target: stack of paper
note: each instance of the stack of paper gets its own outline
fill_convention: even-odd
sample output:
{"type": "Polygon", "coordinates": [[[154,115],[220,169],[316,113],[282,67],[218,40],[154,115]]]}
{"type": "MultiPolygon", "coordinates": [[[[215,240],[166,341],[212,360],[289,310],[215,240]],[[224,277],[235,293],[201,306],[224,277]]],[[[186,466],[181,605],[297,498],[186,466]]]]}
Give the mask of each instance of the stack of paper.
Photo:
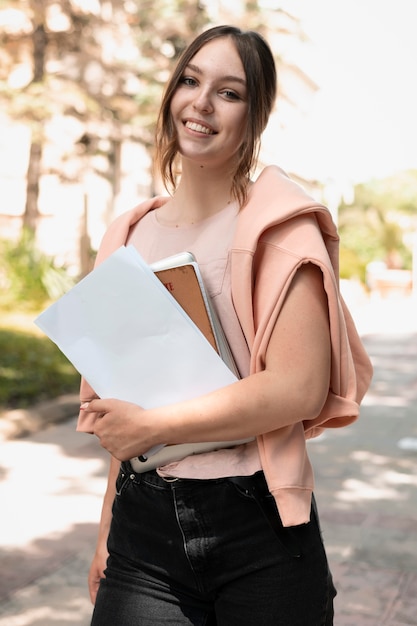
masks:
{"type": "Polygon", "coordinates": [[[120,248],[66,294],[39,316],[35,322],[55,343],[85,378],[100,397],[113,397],[137,403],[146,409],[198,396],[235,381],[235,376],[216,353],[196,326],[171,296],[133,246],[120,248]]]}
{"type": "MultiPolygon", "coordinates": [[[[200,396],[232,383],[238,380],[182,308],[171,296],[133,246],[120,248],[35,320],[36,324],[53,340],[100,397],[117,398],[135,403],[145,408],[157,407],[200,396]]],[[[221,442],[214,447],[230,446],[240,442],[221,442]]],[[[175,446],[168,446],[170,454],[168,460],[173,460],[175,446]]],[[[142,465],[144,471],[150,468],[149,462],[142,465]]],[[[160,464],[158,459],[153,459],[153,466],[160,464]]],[[[207,444],[197,444],[207,449],[207,444]]]]}

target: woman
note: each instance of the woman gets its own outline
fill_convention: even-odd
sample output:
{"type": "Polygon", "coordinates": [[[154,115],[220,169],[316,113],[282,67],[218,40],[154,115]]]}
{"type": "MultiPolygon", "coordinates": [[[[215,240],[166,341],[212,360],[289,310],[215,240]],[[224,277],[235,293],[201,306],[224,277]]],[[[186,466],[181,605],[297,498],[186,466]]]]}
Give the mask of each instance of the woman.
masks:
{"type": "Polygon", "coordinates": [[[314,626],[333,624],[333,587],[312,496],[313,478],[304,440],[321,432],[324,427],[344,426],[358,417],[358,406],[370,382],[371,366],[339,294],[337,275],[337,234],[327,209],[315,203],[276,166],[266,167],[254,184],[250,181],[261,136],[276,99],[276,74],[270,47],[258,34],[220,25],[203,33],[185,50],[169,82],[162,103],[156,135],[157,161],[165,181],[174,189],[172,196],[153,198],[118,218],[106,233],[97,258],[98,263],[126,242],[135,246],[148,263],[186,250],[194,253],[232,349],[242,379],[206,396],[150,410],[116,399],[97,399],[86,381],[82,382],[79,430],[94,433],[111,455],[108,486],[104,501],[97,547],[89,577],[94,625],[156,624],[314,626]],[[253,437],[253,442],[188,457],[144,473],[133,472],[129,460],[160,444],[238,440],[253,437]]]}

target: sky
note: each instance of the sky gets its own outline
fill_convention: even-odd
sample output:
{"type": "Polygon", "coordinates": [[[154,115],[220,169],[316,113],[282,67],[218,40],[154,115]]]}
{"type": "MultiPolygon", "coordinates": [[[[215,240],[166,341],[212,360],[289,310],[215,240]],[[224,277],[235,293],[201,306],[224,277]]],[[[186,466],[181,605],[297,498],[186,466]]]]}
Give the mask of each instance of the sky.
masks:
{"type": "Polygon", "coordinates": [[[383,177],[404,169],[417,168],[417,35],[417,0],[282,0],[279,4],[301,19],[301,24],[312,41],[303,59],[303,67],[321,87],[314,99],[308,120],[296,130],[290,145],[297,146],[298,157],[287,153],[289,165],[296,157],[306,173],[312,177],[345,180],[352,183],[383,177]]]}

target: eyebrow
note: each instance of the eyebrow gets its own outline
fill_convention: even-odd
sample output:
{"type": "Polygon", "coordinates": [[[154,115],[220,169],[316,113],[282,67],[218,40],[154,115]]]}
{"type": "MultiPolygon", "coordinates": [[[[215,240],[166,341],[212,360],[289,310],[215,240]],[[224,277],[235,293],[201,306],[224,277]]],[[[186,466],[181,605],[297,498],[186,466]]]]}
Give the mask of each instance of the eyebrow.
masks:
{"type": "MultiPolygon", "coordinates": [[[[225,75],[220,78],[220,80],[225,80],[230,81],[237,82],[241,84],[246,87],[246,80],[234,75],[225,75]]],[[[187,66],[187,68],[188,68],[199,74],[203,74],[202,73],[201,69],[197,66],[191,63],[190,62],[187,66]]]]}

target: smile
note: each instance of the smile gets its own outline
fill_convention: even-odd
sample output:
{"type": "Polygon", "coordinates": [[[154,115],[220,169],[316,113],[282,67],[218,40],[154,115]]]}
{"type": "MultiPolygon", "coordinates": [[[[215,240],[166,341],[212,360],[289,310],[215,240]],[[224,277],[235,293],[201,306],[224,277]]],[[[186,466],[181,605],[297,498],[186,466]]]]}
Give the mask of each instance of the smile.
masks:
{"type": "Polygon", "coordinates": [[[198,132],[203,133],[207,135],[212,135],[216,133],[211,129],[198,123],[189,121],[185,121],[185,127],[191,130],[198,132]]]}

